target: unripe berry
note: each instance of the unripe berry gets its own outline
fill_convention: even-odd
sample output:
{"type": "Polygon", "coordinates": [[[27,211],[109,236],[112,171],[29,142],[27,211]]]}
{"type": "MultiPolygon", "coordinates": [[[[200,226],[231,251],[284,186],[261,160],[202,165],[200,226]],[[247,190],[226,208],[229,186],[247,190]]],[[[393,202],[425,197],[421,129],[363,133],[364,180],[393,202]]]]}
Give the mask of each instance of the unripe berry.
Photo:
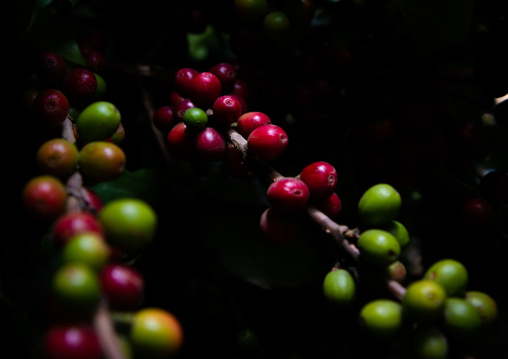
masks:
{"type": "Polygon", "coordinates": [[[378,299],[370,302],[363,306],[360,312],[360,325],[369,333],[378,337],[389,337],[398,333],[402,325],[403,321],[402,307],[400,303],[386,299],[378,299]]]}
{"type": "Polygon", "coordinates": [[[497,304],[493,298],[489,295],[483,292],[477,291],[467,291],[465,294],[464,299],[474,307],[477,309],[480,314],[481,320],[483,326],[488,326],[493,324],[497,319],[498,315],[498,311],[497,304]]]}
{"type": "Polygon", "coordinates": [[[398,241],[401,247],[401,250],[407,247],[410,241],[409,233],[404,225],[398,221],[392,220],[392,221],[382,228],[382,229],[387,231],[395,237],[398,241]]]}
{"type": "Polygon", "coordinates": [[[240,21],[245,22],[251,24],[261,23],[269,9],[269,5],[267,0],[234,0],[234,10],[236,15],[240,21]]]}
{"type": "Polygon", "coordinates": [[[479,311],[471,304],[463,298],[451,297],[446,300],[443,322],[446,332],[451,335],[464,338],[465,337],[470,338],[477,334],[480,328],[482,323],[479,311]]]}
{"type": "Polygon", "coordinates": [[[86,265],[95,270],[98,270],[103,267],[109,258],[110,250],[109,246],[106,243],[102,235],[101,235],[96,232],[83,232],[75,235],[69,239],[62,251],[62,263],[81,263],[86,265]]]}
{"type": "Polygon", "coordinates": [[[424,274],[424,278],[427,279],[437,281],[445,290],[448,296],[460,296],[464,295],[468,282],[468,273],[464,265],[458,261],[453,259],[443,259],[432,264],[424,274]]]}
{"type": "Polygon", "coordinates": [[[62,91],[51,89],[40,91],[35,98],[31,108],[33,115],[40,124],[52,127],[57,126],[61,126],[67,117],[69,110],[69,101],[62,91]]]}
{"type": "Polygon", "coordinates": [[[92,72],[86,69],[82,68],[77,68],[69,71],[64,78],[62,82],[62,90],[65,95],[72,101],[82,102],[91,99],[97,89],[98,84],[96,78],[92,72]]]}
{"type": "Polygon", "coordinates": [[[42,172],[63,179],[69,176],[76,171],[77,165],[79,161],[79,151],[75,145],[66,139],[60,138],[56,138],[47,141],[40,146],[36,154],[36,161],[39,168],[42,172]]]}
{"type": "Polygon", "coordinates": [[[44,221],[52,221],[65,211],[67,199],[68,198],[67,191],[63,183],[56,177],[48,175],[42,175],[30,179],[25,185],[22,192],[22,201],[27,212],[36,219],[44,221]]]}
{"type": "Polygon", "coordinates": [[[413,334],[412,345],[413,353],[417,359],[445,359],[448,357],[449,347],[447,338],[442,331],[435,326],[416,328],[413,334]]]}
{"type": "Polygon", "coordinates": [[[328,163],[323,161],[319,161],[310,164],[303,169],[300,174],[300,179],[306,184],[309,189],[312,200],[323,200],[330,197],[334,193],[337,183],[337,173],[334,167],[328,163]]]}
{"type": "Polygon", "coordinates": [[[402,304],[406,315],[411,319],[417,322],[430,322],[439,319],[443,314],[446,302],[447,296],[445,289],[436,281],[422,279],[412,283],[407,287],[406,292],[402,300],[402,304]]]}
{"type": "Polygon", "coordinates": [[[357,242],[358,248],[362,257],[367,262],[375,266],[381,267],[385,267],[391,264],[397,260],[400,254],[400,245],[396,238],[389,233],[385,231],[377,229],[370,229],[361,233],[357,242]]]}
{"type": "Polygon", "coordinates": [[[203,129],[207,126],[208,122],[208,117],[205,111],[198,107],[194,107],[186,110],[183,117],[183,121],[188,128],[194,130],[198,131],[203,129]]]}
{"type": "Polygon", "coordinates": [[[45,359],[102,359],[104,355],[98,338],[94,330],[90,327],[82,325],[60,325],[49,328],[45,333],[43,338],[42,349],[45,359]]]}
{"type": "Polygon", "coordinates": [[[126,157],[122,149],[115,144],[104,141],[94,141],[87,144],[81,148],[79,164],[81,170],[86,179],[96,182],[102,182],[115,180],[121,176],[125,169],[126,157]]]}
{"type": "Polygon", "coordinates": [[[116,310],[123,310],[127,311],[136,309],[141,304],[144,294],[144,280],[141,274],[135,269],[133,267],[122,264],[110,264],[103,268],[100,274],[100,279],[102,291],[110,307],[116,310]]]}
{"type": "Polygon", "coordinates": [[[194,76],[191,82],[191,93],[189,97],[193,104],[205,110],[212,107],[217,98],[221,96],[222,90],[220,81],[217,76],[209,72],[201,72],[194,76]]]}
{"type": "Polygon", "coordinates": [[[87,106],[80,114],[76,121],[76,130],[78,135],[78,139],[83,143],[94,141],[104,141],[114,134],[121,122],[121,114],[115,105],[106,101],[97,101],[87,106]]]}
{"type": "Polygon", "coordinates": [[[267,197],[273,209],[281,213],[292,214],[301,211],[307,206],[309,199],[309,191],[304,182],[296,178],[287,177],[285,178],[279,178],[270,185],[267,191],[267,197]]]}
{"type": "Polygon", "coordinates": [[[248,137],[247,142],[247,147],[250,154],[259,158],[262,160],[274,160],[280,157],[286,149],[288,145],[288,137],[285,131],[278,125],[267,125],[261,126],[253,130],[248,137]]]}
{"type": "Polygon", "coordinates": [[[358,204],[358,212],[361,220],[369,226],[380,226],[388,224],[390,221],[394,220],[400,211],[401,201],[400,195],[390,184],[378,184],[369,188],[362,196],[358,204]]]}
{"type": "Polygon", "coordinates": [[[264,125],[271,124],[270,118],[265,114],[261,112],[246,112],[239,117],[237,121],[236,131],[243,137],[247,139],[251,132],[255,129],[259,127],[264,125]]]}
{"type": "Polygon", "coordinates": [[[356,293],[356,287],[355,282],[351,274],[347,270],[343,269],[334,269],[326,274],[323,284],[323,289],[325,297],[333,304],[341,305],[345,305],[350,304],[354,300],[356,293]]]}

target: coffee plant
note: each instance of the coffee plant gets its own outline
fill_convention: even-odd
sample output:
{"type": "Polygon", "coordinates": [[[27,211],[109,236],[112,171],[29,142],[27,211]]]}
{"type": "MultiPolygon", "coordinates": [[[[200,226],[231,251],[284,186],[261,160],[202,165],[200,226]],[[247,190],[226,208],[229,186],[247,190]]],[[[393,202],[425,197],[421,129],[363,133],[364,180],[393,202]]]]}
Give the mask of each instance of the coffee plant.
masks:
{"type": "Polygon", "coordinates": [[[4,79],[4,180],[7,196],[2,237],[0,298],[2,357],[38,359],[128,359],[220,357],[227,358],[417,358],[507,358],[507,320],[505,315],[508,242],[508,113],[506,109],[508,89],[506,3],[498,0],[425,2],[418,0],[205,0],[173,1],[21,0],[3,4],[2,24],[4,79]]]}

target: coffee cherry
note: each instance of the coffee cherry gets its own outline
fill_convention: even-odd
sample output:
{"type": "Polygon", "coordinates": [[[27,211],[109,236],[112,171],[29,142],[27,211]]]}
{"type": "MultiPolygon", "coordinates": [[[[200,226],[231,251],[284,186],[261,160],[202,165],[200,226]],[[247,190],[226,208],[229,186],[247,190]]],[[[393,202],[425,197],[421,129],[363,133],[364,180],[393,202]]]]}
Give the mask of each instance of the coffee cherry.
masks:
{"type": "Polygon", "coordinates": [[[268,38],[276,42],[284,40],[291,30],[291,26],[290,21],[288,17],[284,12],[280,11],[274,11],[267,14],[264,18],[262,27],[264,32],[268,38]]]}
{"type": "Polygon", "coordinates": [[[418,359],[444,359],[448,358],[449,348],[448,340],[442,331],[435,326],[429,326],[427,327],[421,327],[416,329],[413,334],[412,345],[412,354],[418,359]]]}
{"type": "Polygon", "coordinates": [[[120,123],[116,130],[106,141],[119,145],[125,140],[125,134],[126,136],[125,129],[122,123],[120,123]]]}
{"type": "Polygon", "coordinates": [[[44,334],[42,345],[42,349],[45,359],[102,359],[104,356],[99,340],[95,332],[91,327],[83,325],[57,325],[48,329],[44,334]]]}
{"type": "Polygon", "coordinates": [[[52,89],[47,89],[38,93],[33,102],[31,109],[36,120],[43,125],[52,127],[61,126],[67,117],[69,110],[69,102],[66,96],[61,91],[52,89]]]}
{"type": "Polygon", "coordinates": [[[191,83],[193,78],[199,73],[197,70],[190,68],[181,68],[175,73],[174,82],[175,90],[181,97],[186,98],[190,98],[192,91],[192,87],[191,83]]]}
{"type": "Polygon", "coordinates": [[[186,99],[180,95],[177,91],[172,91],[169,96],[168,101],[169,99],[169,105],[171,106],[175,106],[182,101],[186,99]]]}
{"type": "Polygon", "coordinates": [[[201,130],[205,128],[208,122],[208,117],[205,111],[197,107],[193,107],[186,110],[183,117],[183,121],[188,128],[194,130],[201,130]]]}
{"type": "Polygon", "coordinates": [[[106,101],[97,101],[87,106],[80,114],[76,121],[76,128],[79,140],[84,143],[95,141],[104,141],[114,134],[121,122],[121,114],[115,105],[106,101]]]}
{"type": "Polygon", "coordinates": [[[390,184],[378,184],[371,187],[362,195],[358,204],[358,212],[361,220],[369,226],[380,226],[388,224],[391,221],[398,215],[401,205],[401,196],[390,184]]]}
{"type": "Polygon", "coordinates": [[[402,283],[406,277],[407,271],[405,265],[400,261],[398,260],[387,266],[384,272],[388,278],[392,279],[400,283],[402,283]]]}
{"type": "Polygon", "coordinates": [[[175,355],[179,350],[183,342],[183,330],[179,321],[173,314],[164,310],[156,308],[145,308],[134,314],[133,320],[129,334],[129,338],[135,353],[136,357],[149,358],[167,358],[175,355]]]}
{"type": "Polygon", "coordinates": [[[491,203],[487,200],[482,198],[474,198],[468,200],[463,203],[460,213],[463,219],[465,225],[477,229],[486,227],[491,224],[494,220],[495,210],[491,203]]]}
{"type": "Polygon", "coordinates": [[[436,281],[445,289],[448,296],[462,296],[465,292],[468,282],[468,273],[464,265],[458,261],[453,259],[442,259],[431,265],[425,273],[423,278],[436,281]]]}
{"type": "Polygon", "coordinates": [[[218,122],[224,126],[228,126],[238,121],[238,120],[242,113],[242,105],[238,99],[230,95],[225,95],[220,97],[214,102],[213,107],[213,111],[214,117],[218,122]]]}
{"type": "Polygon", "coordinates": [[[130,266],[114,263],[116,264],[110,264],[103,268],[100,274],[100,280],[102,292],[106,299],[110,307],[116,310],[122,310],[127,311],[136,309],[141,304],[144,294],[144,280],[142,276],[137,270],[130,266]]]}
{"type": "Polygon", "coordinates": [[[255,129],[259,127],[264,125],[271,124],[270,118],[265,114],[261,112],[248,112],[243,114],[238,118],[237,122],[236,131],[243,137],[247,139],[251,132],[255,129]]]}
{"type": "Polygon", "coordinates": [[[335,220],[340,213],[342,208],[342,204],[340,199],[337,193],[333,193],[331,196],[326,199],[317,201],[318,200],[312,201],[315,207],[329,217],[330,219],[335,220]]]}
{"type": "Polygon", "coordinates": [[[465,294],[464,299],[474,307],[477,309],[480,314],[481,320],[483,326],[488,326],[493,324],[497,320],[498,314],[498,309],[497,304],[493,298],[489,295],[483,292],[477,291],[467,291],[465,294]]]}
{"type": "Polygon", "coordinates": [[[392,300],[384,299],[377,299],[365,304],[362,308],[359,317],[361,327],[371,334],[378,337],[388,337],[393,336],[399,332],[403,322],[402,308],[401,304],[392,300]]]}
{"type": "Polygon", "coordinates": [[[105,233],[105,238],[108,243],[117,248],[132,252],[138,251],[146,247],[152,240],[155,234],[157,222],[157,216],[153,209],[145,202],[141,200],[133,198],[120,198],[106,203],[98,216],[105,233]]]}
{"type": "Polygon", "coordinates": [[[162,106],[157,109],[154,113],[152,120],[154,125],[157,129],[163,133],[167,134],[173,128],[176,123],[176,120],[173,114],[174,111],[173,106],[162,106]]]}
{"type": "Polygon", "coordinates": [[[195,153],[198,159],[206,161],[218,161],[223,159],[225,155],[226,151],[226,142],[224,136],[218,131],[212,127],[207,127],[196,134],[195,139],[195,153]]]}
{"type": "Polygon", "coordinates": [[[407,247],[410,241],[409,233],[404,225],[398,221],[392,220],[392,221],[387,224],[387,225],[382,228],[387,231],[395,237],[398,241],[401,247],[401,250],[407,247]]]}
{"type": "Polygon", "coordinates": [[[53,280],[53,291],[59,302],[66,308],[87,311],[93,309],[98,303],[100,299],[100,291],[97,273],[90,267],[81,263],[68,263],[61,266],[54,275],[53,280]]]}
{"type": "Polygon", "coordinates": [[[42,175],[30,179],[25,185],[22,192],[22,201],[26,210],[33,218],[44,221],[51,221],[55,219],[65,211],[67,199],[68,198],[67,191],[63,183],[56,177],[48,175],[42,175]]]}
{"type": "Polygon", "coordinates": [[[98,84],[96,78],[92,72],[86,69],[82,68],[77,68],[69,71],[64,78],[62,82],[62,90],[65,95],[72,101],[83,102],[91,99],[97,89],[98,84]]]}
{"type": "Polygon", "coordinates": [[[261,126],[253,130],[248,137],[247,142],[247,147],[250,154],[259,158],[262,160],[274,160],[280,157],[286,149],[288,145],[288,138],[286,133],[280,126],[268,124],[268,125],[261,126]]]}
{"type": "Polygon", "coordinates": [[[447,296],[445,289],[436,281],[422,279],[414,282],[409,285],[402,300],[402,304],[406,315],[411,319],[418,322],[430,322],[439,319],[443,314],[447,296]]]}
{"type": "Polygon", "coordinates": [[[190,108],[196,107],[192,102],[190,99],[184,99],[184,100],[175,105],[174,104],[173,113],[174,118],[175,116],[175,121],[176,123],[184,121],[183,120],[183,118],[186,111],[190,108]]]}
{"type": "Polygon", "coordinates": [[[247,82],[244,81],[240,79],[238,79],[234,82],[233,86],[233,90],[231,94],[234,95],[240,96],[242,98],[247,100],[250,96],[250,88],[247,82]]]}
{"type": "Polygon", "coordinates": [[[85,232],[83,233],[78,233],[70,238],[63,249],[61,257],[63,263],[81,263],[88,266],[94,270],[98,270],[103,267],[109,258],[110,248],[106,243],[102,235],[101,235],[96,232],[85,232]]]}
{"type": "Polygon", "coordinates": [[[79,151],[75,145],[66,139],[60,138],[56,138],[47,141],[40,146],[36,154],[36,161],[39,168],[43,173],[55,176],[56,177],[64,179],[76,171],[79,160],[79,151]]]}
{"type": "Polygon", "coordinates": [[[240,21],[245,23],[252,24],[261,23],[267,13],[269,9],[269,5],[267,0],[234,0],[234,10],[235,14],[240,21]]]}
{"type": "Polygon", "coordinates": [[[366,262],[378,267],[385,267],[391,264],[397,260],[400,254],[400,245],[396,238],[392,235],[389,232],[377,229],[370,229],[361,233],[357,243],[362,258],[364,258],[366,262]]]}
{"type": "Polygon", "coordinates": [[[83,187],[82,195],[87,210],[94,214],[97,214],[103,206],[103,202],[101,198],[94,190],[89,187],[83,187]]]}
{"type": "Polygon", "coordinates": [[[447,299],[444,311],[443,320],[444,327],[448,334],[460,337],[466,337],[470,338],[478,332],[481,326],[481,319],[479,311],[471,304],[462,298],[452,297],[447,299]]]}
{"type": "Polygon", "coordinates": [[[270,185],[267,191],[267,197],[273,209],[281,213],[292,214],[301,211],[307,206],[309,199],[309,190],[303,181],[296,178],[287,177],[283,178],[279,178],[270,185]]]}
{"type": "Polygon", "coordinates": [[[194,76],[191,82],[191,92],[189,97],[193,104],[205,110],[212,107],[217,98],[221,96],[222,90],[220,81],[217,76],[209,72],[201,72],[194,76]]]}
{"type": "Polygon", "coordinates": [[[300,174],[300,179],[308,186],[312,200],[323,200],[329,198],[334,193],[337,183],[337,173],[334,167],[328,163],[323,161],[319,161],[310,164],[303,169],[300,174]]]}
{"type": "Polygon", "coordinates": [[[82,54],[85,60],[85,61],[99,72],[103,72],[106,67],[106,61],[104,56],[101,52],[94,50],[90,51],[88,51],[82,54]]]}
{"type": "Polygon", "coordinates": [[[217,64],[210,68],[209,72],[215,75],[220,80],[223,93],[228,93],[233,91],[233,87],[237,77],[236,69],[231,63],[223,62],[217,64]]]}
{"type": "Polygon", "coordinates": [[[122,149],[115,144],[104,141],[94,141],[88,143],[81,148],[80,153],[80,158],[79,163],[80,169],[85,178],[97,182],[103,182],[115,180],[121,176],[125,169],[126,157],[122,149]]]}
{"type": "Polygon", "coordinates": [[[187,127],[184,122],[178,122],[169,132],[166,141],[169,149],[174,153],[184,158],[189,158],[193,157],[195,149],[195,141],[196,133],[187,127]]]}
{"type": "Polygon", "coordinates": [[[233,97],[239,101],[241,105],[242,110],[242,114],[246,113],[248,109],[248,106],[245,98],[235,93],[230,93],[229,96],[233,97]]]}
{"type": "Polygon", "coordinates": [[[351,274],[347,270],[343,269],[334,269],[327,273],[324,280],[323,287],[324,295],[331,303],[339,305],[345,305],[350,304],[354,300],[356,292],[356,287],[355,282],[351,274]]]}
{"type": "Polygon", "coordinates": [[[59,85],[63,80],[67,72],[66,68],[66,64],[64,60],[58,53],[51,51],[43,51],[37,56],[36,61],[36,71],[38,76],[45,84],[50,86],[59,85]]]}
{"type": "Polygon", "coordinates": [[[102,226],[95,215],[86,211],[73,211],[61,214],[55,221],[51,230],[51,238],[57,249],[63,249],[72,237],[81,233],[88,233],[92,232],[102,236],[104,232],[102,226]]]}
{"type": "Polygon", "coordinates": [[[267,208],[262,214],[260,218],[260,228],[263,238],[269,243],[279,245],[285,245],[291,243],[296,237],[298,230],[298,222],[295,216],[283,214],[272,209],[273,208],[267,208]]]}

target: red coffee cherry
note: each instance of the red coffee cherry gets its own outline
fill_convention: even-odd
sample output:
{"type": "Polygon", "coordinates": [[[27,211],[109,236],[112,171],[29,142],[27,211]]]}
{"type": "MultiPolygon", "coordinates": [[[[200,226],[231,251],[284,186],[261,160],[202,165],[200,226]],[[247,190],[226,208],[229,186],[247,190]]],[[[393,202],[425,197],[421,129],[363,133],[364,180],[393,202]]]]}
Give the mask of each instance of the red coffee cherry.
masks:
{"type": "Polygon", "coordinates": [[[27,212],[35,218],[44,221],[52,221],[65,211],[68,196],[64,184],[56,177],[48,175],[41,175],[31,179],[26,183],[22,193],[22,201],[27,212]]]}
{"type": "Polygon", "coordinates": [[[78,69],[73,69],[68,72],[62,82],[62,90],[71,101],[77,101],[82,102],[91,99],[97,89],[98,83],[96,78],[92,72],[86,69],[82,68],[76,68],[78,69]]]}
{"type": "Polygon", "coordinates": [[[190,108],[196,107],[192,102],[191,100],[187,98],[181,101],[173,107],[173,116],[175,119],[175,123],[177,123],[183,121],[183,117],[186,111],[190,108]]]}
{"type": "Polygon", "coordinates": [[[175,154],[184,158],[190,158],[194,155],[195,147],[195,139],[196,133],[192,129],[188,128],[184,122],[179,122],[172,128],[168,134],[166,141],[169,149],[175,154]]]}
{"type": "Polygon", "coordinates": [[[333,193],[329,198],[323,200],[313,201],[314,206],[326,215],[333,220],[337,218],[340,213],[342,208],[342,204],[340,199],[337,193],[333,193]]]}
{"type": "Polygon", "coordinates": [[[328,163],[323,161],[319,161],[310,164],[303,169],[300,175],[300,179],[305,182],[309,189],[311,198],[317,200],[324,200],[330,197],[334,193],[337,182],[337,173],[334,167],[328,163]]]}
{"type": "Polygon", "coordinates": [[[226,151],[226,142],[224,136],[220,132],[215,129],[211,127],[207,127],[202,130],[196,134],[195,139],[195,146],[196,154],[198,158],[206,161],[217,161],[223,159],[226,151]]]}
{"type": "Polygon", "coordinates": [[[87,51],[83,53],[83,56],[86,62],[95,68],[98,72],[103,72],[106,67],[106,61],[102,53],[99,52],[95,50],[91,50],[93,51],[87,51]]]}
{"type": "Polygon", "coordinates": [[[95,331],[90,327],[82,325],[60,325],[50,328],[45,334],[43,340],[43,350],[45,359],[101,359],[104,355],[103,351],[95,331]]]}
{"type": "Polygon", "coordinates": [[[191,83],[193,78],[199,73],[197,70],[190,68],[181,68],[175,73],[174,82],[174,86],[176,91],[181,97],[186,98],[190,98],[192,90],[192,86],[191,83]]]}
{"type": "Polygon", "coordinates": [[[47,85],[59,85],[63,80],[67,72],[66,68],[66,64],[64,60],[58,53],[50,51],[43,51],[37,56],[36,61],[36,69],[38,77],[47,85]]]}
{"type": "Polygon", "coordinates": [[[215,75],[209,72],[201,72],[194,76],[191,82],[191,93],[189,97],[193,104],[194,104],[198,107],[205,109],[205,110],[212,107],[216,99],[221,96],[222,89],[221,84],[219,78],[215,75]]]}
{"type": "Polygon", "coordinates": [[[31,108],[34,116],[41,124],[48,126],[61,126],[69,113],[69,102],[66,96],[61,91],[52,89],[48,89],[40,92],[35,98],[31,108]]]}
{"type": "Polygon", "coordinates": [[[242,114],[237,121],[236,131],[243,137],[247,139],[251,132],[255,129],[259,127],[264,125],[271,124],[270,118],[265,114],[261,112],[248,112],[242,114]]]}
{"type": "Polygon", "coordinates": [[[225,126],[229,126],[238,120],[242,113],[242,105],[238,99],[230,95],[225,95],[220,97],[214,102],[213,106],[213,110],[214,118],[221,124],[225,126]]]}
{"type": "Polygon", "coordinates": [[[288,144],[288,138],[286,133],[280,126],[268,124],[268,125],[260,126],[252,131],[247,140],[247,147],[250,154],[264,160],[273,160],[279,158],[287,148],[288,144]]]}
{"type": "Polygon", "coordinates": [[[141,304],[144,294],[144,280],[141,274],[134,268],[123,264],[109,264],[100,272],[100,280],[102,292],[111,308],[118,310],[134,310],[141,304]]]}
{"type": "Polygon", "coordinates": [[[222,90],[225,94],[233,91],[235,82],[237,78],[236,68],[230,63],[223,62],[215,65],[208,71],[217,76],[221,83],[222,90]]]}
{"type": "Polygon", "coordinates": [[[170,94],[168,99],[171,106],[174,106],[184,100],[186,99],[180,95],[177,91],[172,91],[170,94]]]}
{"type": "Polygon", "coordinates": [[[235,98],[241,103],[242,109],[242,114],[246,112],[247,112],[248,108],[246,100],[241,96],[237,94],[233,93],[230,93],[229,96],[231,96],[235,98]]]}
{"type": "Polygon", "coordinates": [[[291,243],[297,235],[298,227],[298,219],[294,216],[280,213],[271,208],[267,208],[262,214],[260,218],[260,229],[263,237],[267,242],[272,244],[283,245],[291,243]]]}
{"type": "Polygon", "coordinates": [[[83,187],[83,191],[82,195],[88,210],[92,213],[96,214],[101,210],[103,206],[103,202],[101,198],[94,190],[89,187],[83,187]]]}
{"type": "Polygon", "coordinates": [[[97,217],[93,214],[87,211],[74,211],[70,212],[64,213],[57,218],[51,230],[51,239],[57,248],[61,249],[66,245],[70,238],[79,233],[92,232],[104,235],[104,231],[97,217]]]}
{"type": "Polygon", "coordinates": [[[291,214],[300,211],[306,207],[310,198],[309,194],[309,190],[306,184],[298,178],[285,177],[287,178],[281,178],[272,183],[269,187],[267,191],[268,200],[274,210],[282,213],[291,214]]]}
{"type": "Polygon", "coordinates": [[[233,93],[238,95],[247,100],[250,96],[250,89],[249,85],[244,81],[239,79],[234,82],[233,87],[233,93]]]}
{"type": "Polygon", "coordinates": [[[154,113],[153,118],[153,123],[156,128],[160,131],[166,134],[171,130],[176,123],[175,119],[173,115],[173,106],[162,106],[157,109],[154,113]]]}

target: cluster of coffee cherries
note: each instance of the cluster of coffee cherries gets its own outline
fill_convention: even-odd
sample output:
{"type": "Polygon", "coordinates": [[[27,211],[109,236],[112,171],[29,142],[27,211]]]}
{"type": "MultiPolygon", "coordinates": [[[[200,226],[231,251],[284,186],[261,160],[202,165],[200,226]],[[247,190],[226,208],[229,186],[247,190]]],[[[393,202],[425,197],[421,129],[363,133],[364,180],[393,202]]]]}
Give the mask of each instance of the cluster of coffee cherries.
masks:
{"type": "MultiPolygon", "coordinates": [[[[182,345],[183,333],[181,324],[173,314],[162,308],[142,307],[145,286],[143,276],[127,259],[140,254],[152,241],[156,232],[158,219],[156,214],[146,201],[135,198],[118,198],[105,203],[93,189],[92,185],[117,179],[124,173],[126,161],[125,153],[120,146],[124,137],[120,111],[114,104],[100,99],[106,87],[97,86],[101,81],[98,75],[84,68],[67,69],[67,64],[58,53],[44,51],[37,59],[37,73],[44,87],[27,95],[30,118],[39,128],[60,131],[61,137],[48,138],[38,149],[35,158],[40,173],[29,180],[23,188],[22,203],[32,219],[48,225],[49,230],[45,239],[53,272],[46,305],[48,322],[41,340],[41,350],[47,359],[76,358],[97,359],[113,355],[110,351],[119,351],[123,357],[144,356],[168,357],[175,354],[182,345]],[[70,116],[70,104],[74,105],[75,119],[70,116]],[[118,322],[114,321],[115,316],[122,319],[118,322]]],[[[82,43],[83,53],[91,61],[103,59],[90,43],[82,43]]]]}
{"type": "MultiPolygon", "coordinates": [[[[410,243],[410,236],[405,226],[396,220],[401,206],[401,196],[390,184],[380,183],[371,187],[364,192],[358,203],[358,213],[365,227],[356,240],[351,242],[359,249],[359,261],[376,270],[387,280],[393,280],[400,284],[396,293],[397,300],[384,297],[362,303],[359,314],[359,322],[363,331],[374,338],[395,338],[406,330],[411,333],[412,350],[415,358],[447,358],[450,353],[450,341],[471,340],[495,323],[498,316],[497,304],[491,296],[484,292],[468,289],[468,271],[462,263],[452,258],[441,259],[430,265],[421,277],[409,282],[406,288],[402,286],[406,273],[404,265],[400,260],[400,254],[410,243]]],[[[351,271],[337,265],[325,277],[323,284],[324,296],[335,305],[344,307],[352,304],[357,297],[357,281],[351,271]]]]}

